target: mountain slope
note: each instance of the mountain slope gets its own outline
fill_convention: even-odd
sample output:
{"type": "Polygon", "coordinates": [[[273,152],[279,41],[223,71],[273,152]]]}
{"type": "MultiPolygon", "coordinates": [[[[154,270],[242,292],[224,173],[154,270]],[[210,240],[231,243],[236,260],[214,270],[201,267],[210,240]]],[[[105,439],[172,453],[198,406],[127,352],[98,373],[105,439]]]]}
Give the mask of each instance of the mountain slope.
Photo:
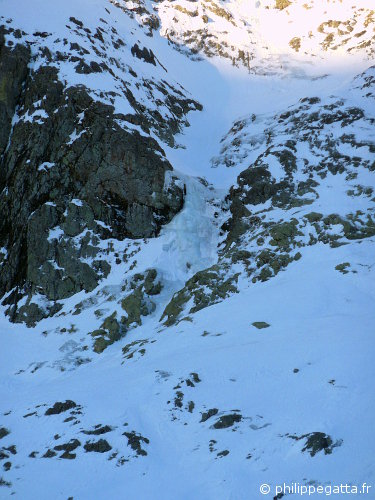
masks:
{"type": "Polygon", "coordinates": [[[36,3],[0,1],[2,21],[0,60],[1,171],[0,178],[0,291],[2,295],[0,333],[3,357],[0,366],[0,496],[26,498],[205,498],[261,498],[260,485],[270,484],[270,498],[281,498],[277,486],[297,484],[309,487],[351,484],[353,498],[362,498],[361,485],[374,483],[373,450],[374,257],[375,73],[369,59],[373,45],[371,3],[365,2],[225,2],[107,1],[54,4],[40,0],[36,3]],[[350,40],[333,50],[345,34],[339,20],[350,33],[350,40]],[[301,46],[288,43],[295,36],[300,36],[301,46]],[[275,21],[285,28],[273,34],[275,21]]]}

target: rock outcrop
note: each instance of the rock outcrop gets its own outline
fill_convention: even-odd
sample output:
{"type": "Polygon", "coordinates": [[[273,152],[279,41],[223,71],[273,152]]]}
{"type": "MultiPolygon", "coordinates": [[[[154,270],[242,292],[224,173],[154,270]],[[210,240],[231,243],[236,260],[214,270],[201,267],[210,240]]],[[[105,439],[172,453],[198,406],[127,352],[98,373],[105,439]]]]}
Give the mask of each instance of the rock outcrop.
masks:
{"type": "MultiPolygon", "coordinates": [[[[375,168],[375,148],[373,138],[374,115],[371,103],[375,67],[370,67],[367,71],[355,78],[343,97],[332,96],[323,100],[316,97],[304,98],[284,112],[271,116],[251,116],[236,122],[222,141],[221,155],[212,161],[215,168],[243,168],[227,197],[228,216],[222,227],[224,239],[218,253],[218,264],[197,273],[174,295],[164,311],[161,320],[167,326],[174,324],[203,308],[219,302],[237,292],[237,283],[248,284],[267,281],[303,257],[305,247],[322,244],[335,248],[375,238],[375,214],[373,180],[375,168]],[[326,201],[331,194],[333,182],[341,182],[342,191],[335,191],[335,207],[326,201]]],[[[338,272],[351,267],[349,262],[338,265],[338,272]]]]}
{"type": "Polygon", "coordinates": [[[59,309],[58,301],[83,290],[90,291],[96,287],[100,279],[108,275],[110,268],[100,243],[108,238],[148,238],[157,235],[162,225],[168,222],[183,207],[184,185],[173,173],[172,168],[159,144],[151,136],[126,126],[128,117],[116,113],[113,106],[95,100],[83,85],[67,86],[59,79],[58,69],[52,65],[42,64],[35,70],[27,68],[31,58],[30,49],[24,45],[7,46],[3,30],[0,40],[0,117],[2,125],[0,132],[0,296],[5,296],[3,303],[9,305],[8,313],[13,321],[21,320],[31,324],[59,309]],[[39,303],[30,303],[30,297],[40,297],[39,303]]]}

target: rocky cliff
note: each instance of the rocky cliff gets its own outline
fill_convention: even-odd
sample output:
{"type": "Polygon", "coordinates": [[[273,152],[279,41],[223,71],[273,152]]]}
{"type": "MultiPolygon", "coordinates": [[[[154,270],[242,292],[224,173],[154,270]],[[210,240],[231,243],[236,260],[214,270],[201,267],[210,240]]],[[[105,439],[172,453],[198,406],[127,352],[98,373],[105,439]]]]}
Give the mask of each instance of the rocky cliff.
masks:
{"type": "MultiPolygon", "coordinates": [[[[114,80],[119,78],[106,63],[106,55],[100,56],[101,64],[88,60],[89,50],[82,44],[63,42],[64,51],[57,50],[58,43],[48,44],[49,33],[35,33],[31,36],[5,24],[0,35],[0,82],[1,93],[0,110],[2,121],[0,152],[1,156],[0,201],[0,243],[2,259],[0,281],[0,294],[12,320],[33,324],[47,315],[56,313],[62,306],[57,302],[82,290],[92,291],[111,270],[106,258],[105,240],[155,237],[161,229],[183,207],[184,185],[177,177],[155,137],[160,136],[173,146],[175,134],[186,124],[185,115],[192,109],[201,108],[199,104],[163,82],[144,83],[154,100],[153,87],[162,93],[156,104],[169,110],[170,116],[164,117],[159,111],[146,108],[134,96],[126,82],[121,82],[122,98],[133,112],[125,114],[115,111],[113,92],[107,93],[108,103],[97,97],[83,84],[72,84],[61,77],[59,65],[66,63],[77,75],[106,74],[114,80]],[[43,306],[29,301],[38,295],[43,306]],[[23,297],[27,300],[21,306],[16,306],[23,297]]],[[[80,32],[93,53],[99,53],[97,45],[104,49],[106,41],[100,29],[91,37],[81,21],[71,18],[71,29],[80,32]]],[[[130,49],[130,57],[139,59],[146,65],[157,65],[153,52],[134,44],[130,49]]],[[[113,50],[121,49],[126,44],[112,33],[110,39],[113,50]]],[[[127,74],[133,82],[138,76],[129,68],[127,74]]]]}

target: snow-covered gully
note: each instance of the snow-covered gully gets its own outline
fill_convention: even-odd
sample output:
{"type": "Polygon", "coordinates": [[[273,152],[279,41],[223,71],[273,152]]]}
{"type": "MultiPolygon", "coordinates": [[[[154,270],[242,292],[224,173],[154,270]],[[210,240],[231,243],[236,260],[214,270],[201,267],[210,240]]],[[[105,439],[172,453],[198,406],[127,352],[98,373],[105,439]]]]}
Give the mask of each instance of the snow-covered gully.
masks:
{"type": "Polygon", "coordinates": [[[268,0],[256,1],[229,0],[85,0],[56,3],[43,0],[0,0],[0,429],[0,498],[41,499],[213,500],[334,496],[338,498],[373,498],[375,487],[373,458],[375,279],[375,71],[374,67],[375,13],[371,0],[268,0]]]}

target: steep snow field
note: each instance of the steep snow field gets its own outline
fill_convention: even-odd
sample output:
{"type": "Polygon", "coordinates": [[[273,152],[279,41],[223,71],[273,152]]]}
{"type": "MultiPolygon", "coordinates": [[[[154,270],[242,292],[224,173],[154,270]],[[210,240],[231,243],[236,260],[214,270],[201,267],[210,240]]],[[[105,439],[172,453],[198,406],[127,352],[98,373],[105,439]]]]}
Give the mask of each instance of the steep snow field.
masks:
{"type": "MultiPolygon", "coordinates": [[[[373,218],[364,237],[346,238],[337,222],[327,223],[326,233],[342,237],[338,246],[320,240],[308,246],[307,228],[298,247],[301,256],[269,279],[252,282],[239,263],[233,265],[238,277],[237,290],[204,309],[186,313],[193,304],[192,295],[177,323],[170,325],[160,319],[169,301],[200,271],[219,265],[227,233],[222,227],[229,217],[229,188],[240,185],[237,176],[284,139],[284,123],[276,122],[281,113],[292,112],[302,98],[320,97],[322,106],[340,99],[365,111],[363,121],[350,125],[358,142],[340,144],[353,172],[353,157],[360,157],[357,181],[340,171],[321,177],[312,206],[273,207],[270,200],[245,207],[265,222],[300,220],[309,212],[330,214],[374,216],[373,191],[347,196],[348,189],[374,187],[374,131],[375,118],[374,81],[358,92],[352,79],[370,67],[368,50],[327,54],[310,40],[304,57],[291,51],[288,41],[329,18],[323,11],[332,7],[332,17],[350,15],[351,4],[371,10],[373,2],[316,2],[313,19],[299,1],[288,10],[265,9],[270,2],[216,2],[229,10],[236,21],[233,44],[249,42],[248,24],[260,8],[251,46],[266,40],[287,62],[277,73],[260,54],[257,65],[265,71],[252,72],[220,55],[190,57],[167,38],[168,28],[194,29],[173,6],[202,9],[207,2],[155,2],[161,25],[150,38],[138,12],[132,19],[126,9],[135,8],[140,2],[110,2],[106,0],[63,2],[0,0],[0,15],[12,19],[26,32],[45,31],[60,39],[73,36],[65,26],[72,15],[94,30],[101,17],[117,29],[119,37],[130,43],[112,56],[124,57],[112,78],[107,74],[77,75],[66,61],[59,66],[60,77],[70,85],[85,84],[96,98],[107,100],[99,94],[115,89],[115,109],[127,114],[129,102],[121,98],[119,78],[130,56],[128,46],[135,42],[152,49],[160,64],[131,66],[141,77],[169,83],[203,105],[203,111],[190,111],[188,125],[175,136],[178,147],[163,141],[151,126],[150,135],[159,139],[180,180],[187,186],[184,208],[153,240],[102,240],[103,251],[112,244],[114,252],[107,254],[113,270],[92,293],[81,292],[63,301],[63,308],[57,316],[44,319],[33,328],[10,323],[0,308],[0,478],[0,498],[43,499],[220,499],[260,499],[259,485],[269,483],[272,492],[263,498],[276,498],[276,485],[298,483],[302,485],[374,485],[368,495],[352,493],[349,498],[375,498],[374,435],[375,260],[373,218]],[[99,354],[93,352],[90,332],[99,328],[104,316],[122,312],[120,298],[134,275],[155,268],[163,286],[151,311],[121,339],[99,354]],[[281,15],[294,20],[277,38],[274,22],[281,15]],[[275,133],[269,141],[257,140],[267,129],[275,133]],[[116,263],[115,253],[129,255],[129,259],[116,263]],[[315,50],[320,57],[308,59],[315,50]],[[244,120],[240,129],[233,123],[244,120]]],[[[308,137],[300,137],[296,180],[305,180],[303,158],[320,161],[308,151],[308,137]]],[[[132,83],[135,97],[168,118],[170,110],[132,83]]],[[[327,127],[319,121],[317,129],[327,142],[342,137],[343,120],[327,127]]],[[[232,247],[253,252],[260,244],[246,235],[232,247]]],[[[277,182],[287,176],[281,165],[270,161],[267,167],[277,182]]],[[[185,43],[185,34],[176,33],[179,44],[185,43]]],[[[215,17],[212,29],[223,29],[215,17]]],[[[200,22],[200,18],[188,16],[190,23],[200,22]]],[[[201,287],[209,295],[209,281],[201,287]]],[[[147,9],[152,10],[152,2],[143,2],[147,9]]]]}
{"type": "MultiPolygon", "coordinates": [[[[328,484],[372,482],[373,476],[372,450],[374,445],[372,429],[373,399],[371,395],[373,371],[373,295],[369,293],[373,278],[370,273],[359,284],[355,275],[344,283],[341,275],[333,269],[337,259],[346,259],[322,248],[307,255],[302,278],[298,263],[272,283],[256,285],[252,290],[234,297],[197,315],[192,324],[178,326],[160,334],[152,334],[152,321],[144,325],[136,335],[157,341],[146,346],[146,355],[121,362],[122,358],[118,346],[113,346],[97,360],[73,372],[58,373],[48,370],[2,377],[7,395],[5,408],[13,408],[13,412],[2,421],[13,429],[7,443],[17,442],[17,461],[22,466],[11,473],[19,498],[50,498],[51,492],[58,498],[194,498],[259,498],[258,489],[261,483],[278,484],[305,480],[328,484]],[[32,450],[56,445],[52,435],[60,434],[63,442],[86,437],[78,431],[100,423],[112,426],[114,431],[104,436],[119,453],[116,459],[107,462],[101,455],[78,453],[79,460],[27,459],[32,450]],[[329,455],[301,454],[302,444],[287,437],[287,433],[301,435],[312,431],[328,432],[337,442],[344,442],[329,455]],[[61,422],[66,415],[44,416],[45,407],[37,408],[37,415],[23,419],[22,415],[35,411],[35,402],[52,402],[71,399],[83,406],[79,425],[61,422]],[[122,432],[137,430],[151,441],[143,446],[148,455],[116,467],[117,458],[132,456],[122,432]],[[225,414],[239,409],[243,419],[234,429],[213,429],[214,417],[201,424],[201,413],[215,407],[225,414]],[[188,378],[193,371],[202,380],[193,387],[181,384],[184,399],[182,408],[174,408],[175,386],[188,378]],[[269,329],[258,330],[250,324],[258,320],[270,322],[269,329]],[[194,401],[195,407],[191,414],[184,408],[188,401],[194,401]],[[216,453],[229,450],[229,455],[219,459],[216,453]],[[215,441],[213,453],[209,451],[211,439],[215,441]]],[[[28,360],[48,357],[40,336],[28,343],[26,336],[19,333],[9,346],[18,355],[4,367],[11,375],[28,360]],[[20,343],[24,343],[30,355],[20,355],[20,343]]],[[[364,246],[356,257],[362,264],[368,251],[364,246]]]]}

